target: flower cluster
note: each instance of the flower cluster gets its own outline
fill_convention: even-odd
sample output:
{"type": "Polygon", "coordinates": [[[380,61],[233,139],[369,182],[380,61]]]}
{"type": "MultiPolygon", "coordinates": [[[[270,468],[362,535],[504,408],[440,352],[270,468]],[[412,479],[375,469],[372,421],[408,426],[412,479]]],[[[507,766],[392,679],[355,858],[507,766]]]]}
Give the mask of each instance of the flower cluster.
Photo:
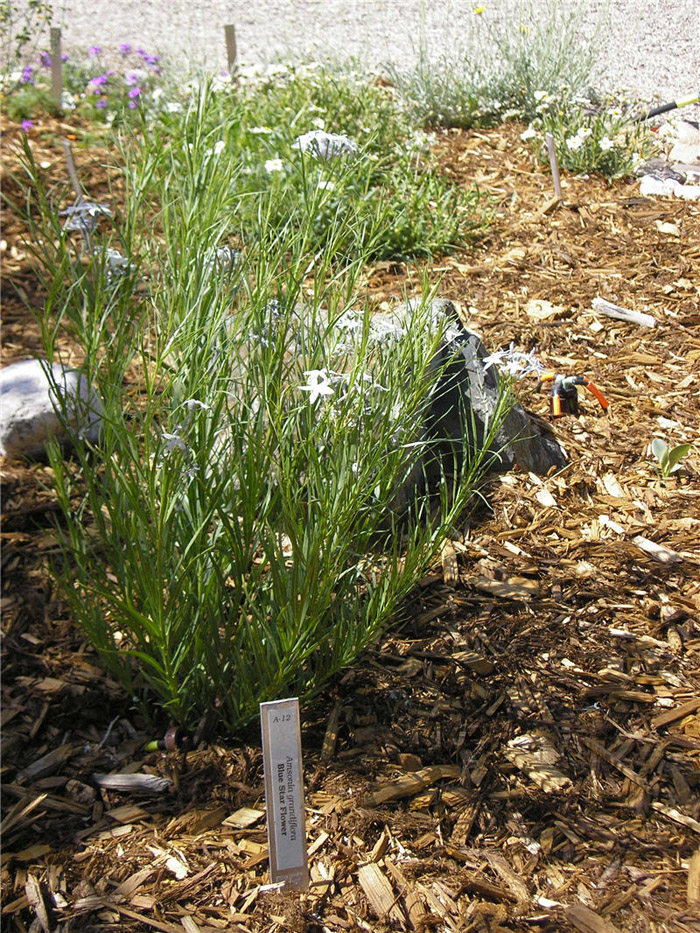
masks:
{"type": "Polygon", "coordinates": [[[611,177],[633,174],[640,161],[652,153],[654,144],[647,127],[631,121],[623,106],[615,101],[603,106],[593,104],[589,99],[578,98],[567,105],[541,99],[547,106],[521,135],[522,140],[533,140],[538,148],[542,161],[546,161],[543,140],[548,132],[553,137],[561,168],[579,173],[596,172],[611,177]]]}
{"type": "MultiPolygon", "coordinates": [[[[161,74],[160,58],[142,48],[133,48],[128,42],[118,45],[118,53],[109,54],[100,45],[93,45],[88,49],[86,61],[69,60],[67,55],[62,55],[62,60],[68,63],[64,73],[65,90],[62,101],[62,109],[72,109],[83,104],[95,109],[93,113],[109,122],[127,110],[137,111],[145,103],[147,97],[155,100],[155,82],[161,74]]],[[[38,68],[28,64],[18,79],[20,84],[41,85],[41,72],[51,69],[51,54],[43,50],[38,57],[38,68]]]]}
{"type": "Polygon", "coordinates": [[[495,364],[500,371],[515,379],[521,379],[532,373],[539,375],[545,371],[545,367],[538,358],[534,348],[528,353],[516,350],[513,341],[507,350],[499,350],[483,358],[482,362],[486,371],[495,364]]]}
{"type": "Polygon", "coordinates": [[[298,149],[302,152],[307,153],[327,161],[342,155],[347,155],[351,157],[357,154],[358,150],[357,144],[348,137],[342,134],[328,133],[321,129],[317,129],[306,133],[298,137],[292,145],[292,148],[298,149]]]}

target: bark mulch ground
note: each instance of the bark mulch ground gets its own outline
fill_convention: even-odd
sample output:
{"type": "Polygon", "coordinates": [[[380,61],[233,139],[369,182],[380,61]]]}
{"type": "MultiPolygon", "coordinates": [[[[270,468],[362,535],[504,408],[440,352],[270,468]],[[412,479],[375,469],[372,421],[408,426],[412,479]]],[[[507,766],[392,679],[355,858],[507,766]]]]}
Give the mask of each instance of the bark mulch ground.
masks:
{"type": "MultiPolygon", "coordinates": [[[[496,214],[489,236],[476,249],[437,260],[441,296],[452,298],[491,351],[513,342],[559,373],[588,375],[611,400],[607,415],[590,393],[581,393],[580,413],[553,420],[553,429],[571,457],[568,467],[546,478],[514,471],[488,482],[488,507],[469,521],[416,592],[404,621],[302,713],[311,887],[304,895],[269,890],[261,750],[257,730],[229,741],[211,737],[190,752],[143,752],[150,735],[116,685],[99,670],[93,653],[53,593],[46,566],[55,550],[52,528],[56,513],[47,465],[4,461],[2,517],[2,836],[2,928],[14,931],[377,931],[691,931],[700,929],[700,389],[700,209],[690,201],[641,198],[637,183],[566,177],[563,204],[550,206],[551,180],[520,142],[517,126],[487,132],[442,134],[437,145],[444,171],[458,184],[476,184],[491,197],[496,214]],[[696,442],[680,471],[664,481],[656,471],[648,446],[653,437],[696,442]],[[144,772],[169,779],[165,791],[143,796],[100,787],[94,774],[144,772]],[[657,318],[653,330],[600,316],[590,309],[596,295],[657,318]]],[[[3,363],[29,356],[40,348],[39,331],[19,298],[37,307],[43,299],[17,217],[6,209],[1,242],[5,280],[3,363]]],[[[31,131],[35,157],[53,184],[66,181],[59,136],[77,134],[75,158],[91,198],[109,201],[105,151],[80,145],[80,127],[54,125],[31,131]]],[[[418,275],[393,262],[372,268],[367,285],[378,306],[417,288],[418,275]]],[[[517,387],[525,406],[549,421],[548,398],[531,381],[517,387]]],[[[17,165],[10,149],[20,135],[10,126],[5,134],[6,172],[17,165]]],[[[10,198],[21,190],[6,174],[3,188],[10,198]]]]}

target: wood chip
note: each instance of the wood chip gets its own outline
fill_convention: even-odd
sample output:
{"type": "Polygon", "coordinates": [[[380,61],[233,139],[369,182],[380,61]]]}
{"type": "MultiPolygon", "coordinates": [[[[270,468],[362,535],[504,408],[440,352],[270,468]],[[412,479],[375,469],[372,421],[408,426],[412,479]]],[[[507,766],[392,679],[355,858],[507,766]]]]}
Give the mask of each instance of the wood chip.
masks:
{"type": "Polygon", "coordinates": [[[565,909],[565,916],[573,926],[582,933],[620,933],[619,928],[590,909],[582,905],[578,905],[565,909]]]}
{"type": "Polygon", "coordinates": [[[172,783],[169,779],[150,774],[141,773],[137,774],[128,773],[118,774],[97,774],[92,775],[93,779],[100,787],[117,791],[158,795],[163,793],[171,787],[172,783]]]}
{"type": "Polygon", "coordinates": [[[511,577],[506,580],[496,580],[481,576],[470,581],[478,590],[499,598],[517,600],[526,600],[531,599],[539,595],[539,585],[536,581],[523,577],[511,577]]]}
{"type": "Polygon", "coordinates": [[[461,777],[462,769],[454,765],[438,765],[426,768],[414,773],[404,775],[382,786],[364,799],[363,804],[367,806],[377,806],[390,800],[398,799],[416,794],[437,781],[448,778],[455,779],[461,777]]]}
{"type": "Polygon", "coordinates": [[[456,587],[459,582],[459,569],[457,555],[454,547],[451,542],[446,540],[443,545],[440,553],[443,575],[443,581],[446,586],[456,587]]]}
{"type": "Polygon", "coordinates": [[[41,777],[54,772],[65,762],[75,754],[77,750],[71,746],[67,745],[62,745],[43,756],[21,771],[17,775],[17,783],[25,783],[34,781],[41,777]]]}
{"type": "Polygon", "coordinates": [[[657,730],[663,728],[671,723],[684,718],[686,716],[691,714],[700,708],[700,698],[695,698],[680,706],[676,707],[662,713],[653,718],[652,723],[653,727],[657,730]]]}
{"type": "Polygon", "coordinates": [[[542,732],[534,732],[511,739],[505,752],[506,757],[527,774],[533,782],[547,792],[564,791],[572,786],[572,780],[553,765],[560,757],[550,738],[542,732]]]}
{"type": "Polygon", "coordinates": [[[414,886],[410,883],[401,870],[391,859],[387,857],[385,863],[388,872],[392,877],[394,882],[400,891],[401,898],[405,906],[410,928],[416,931],[424,931],[426,923],[427,914],[414,886]]]}
{"type": "Polygon", "coordinates": [[[650,328],[656,327],[657,322],[653,316],[630,310],[597,297],[592,300],[592,306],[594,310],[606,316],[650,328]]]}
{"type": "Polygon", "coordinates": [[[321,755],[322,760],[327,761],[333,758],[337,744],[341,710],[342,710],[342,701],[336,700],[330,715],[324,737],[321,755]]]}
{"type": "Polygon", "coordinates": [[[700,822],[682,813],[677,809],[666,805],[658,801],[654,801],[651,805],[652,809],[660,813],[670,819],[700,834],[700,822]]]}
{"type": "Polygon", "coordinates": [[[239,829],[244,829],[253,825],[265,817],[264,811],[254,809],[246,807],[242,807],[223,820],[223,825],[239,829]]]}
{"type": "Polygon", "coordinates": [[[700,905],[700,849],[699,847],[689,861],[687,888],[687,900],[688,906],[700,905]]]}
{"type": "Polygon", "coordinates": [[[35,875],[29,872],[25,886],[25,893],[29,904],[33,910],[37,921],[43,933],[52,933],[47,910],[39,883],[35,875]]]}
{"type": "Polygon", "coordinates": [[[405,917],[397,902],[397,898],[388,880],[377,863],[370,863],[358,868],[358,880],[376,916],[381,920],[388,918],[398,923],[405,923],[405,917]]]}
{"type": "Polygon", "coordinates": [[[580,740],[584,744],[627,777],[634,783],[643,788],[648,789],[647,782],[617,756],[606,749],[602,744],[591,738],[582,736],[580,740]]]}
{"type": "Polygon", "coordinates": [[[681,562],[683,558],[677,552],[658,544],[643,536],[638,535],[631,539],[634,545],[660,563],[667,565],[681,562]]]}

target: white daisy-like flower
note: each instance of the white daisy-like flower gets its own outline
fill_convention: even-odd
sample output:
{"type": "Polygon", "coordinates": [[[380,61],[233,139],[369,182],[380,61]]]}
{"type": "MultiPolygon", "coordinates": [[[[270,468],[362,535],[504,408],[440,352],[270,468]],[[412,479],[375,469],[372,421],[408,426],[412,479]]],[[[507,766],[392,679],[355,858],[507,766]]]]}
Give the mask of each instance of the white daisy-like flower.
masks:
{"type": "Polygon", "coordinates": [[[605,152],[610,150],[614,148],[614,142],[609,137],[605,136],[600,139],[599,144],[600,149],[605,152]]]}
{"type": "Polygon", "coordinates": [[[271,174],[276,172],[280,172],[284,171],[284,164],[281,158],[273,158],[265,161],[264,165],[265,171],[271,174]]]}
{"type": "Polygon", "coordinates": [[[530,125],[524,132],[520,134],[521,140],[525,141],[536,137],[537,133],[533,126],[530,125]]]}
{"type": "Polygon", "coordinates": [[[304,373],[308,381],[306,385],[299,386],[300,390],[309,392],[309,402],[314,405],[317,400],[323,396],[328,396],[334,393],[329,374],[325,369],[307,371],[304,373]]]}
{"type": "Polygon", "coordinates": [[[578,151],[582,147],[584,143],[584,139],[579,135],[567,137],[565,141],[568,149],[572,151],[578,151]]]}

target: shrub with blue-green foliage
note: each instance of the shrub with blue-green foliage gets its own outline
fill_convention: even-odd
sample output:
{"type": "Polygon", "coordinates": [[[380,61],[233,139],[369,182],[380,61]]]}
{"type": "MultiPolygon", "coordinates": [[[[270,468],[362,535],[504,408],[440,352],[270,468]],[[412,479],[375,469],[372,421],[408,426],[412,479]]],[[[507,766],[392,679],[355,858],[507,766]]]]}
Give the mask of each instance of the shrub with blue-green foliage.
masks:
{"type": "MultiPolygon", "coordinates": [[[[56,359],[66,334],[83,360],[81,370],[103,399],[104,419],[99,444],[73,433],[76,459],[67,463],[57,447],[50,452],[61,519],[55,577],[75,620],[83,627],[106,668],[147,715],[159,710],[188,727],[214,708],[228,730],[239,730],[256,715],[259,702],[291,695],[310,698],[395,620],[414,587],[474,500],[499,419],[476,448],[466,411],[463,448],[445,466],[445,482],[430,490],[422,481],[422,467],[434,460],[435,440],[426,439],[422,423],[442,377],[437,353],[449,321],[435,323],[427,302],[408,333],[385,343],[371,339],[362,270],[380,244],[387,217],[365,207],[354,186],[384,179],[388,170],[370,132],[355,156],[324,165],[291,145],[310,125],[301,119],[279,131],[274,148],[261,152],[262,113],[248,112],[249,102],[212,91],[207,84],[181,113],[166,112],[139,141],[124,138],[121,180],[127,196],[120,210],[95,210],[93,229],[73,234],[46,191],[26,140],[25,163],[31,195],[28,215],[47,299],[40,315],[46,357],[56,359]],[[264,155],[291,163],[278,181],[250,171],[264,155]],[[319,177],[346,186],[341,208],[328,210],[319,229],[327,191],[319,177]],[[124,261],[112,268],[117,248],[124,261]]],[[[357,137],[362,104],[347,102],[346,116],[328,127],[357,137]]],[[[397,214],[400,192],[388,192],[397,214]]],[[[293,97],[289,112],[306,112],[293,97]]],[[[384,146],[395,140],[382,126],[384,146]]]]}

